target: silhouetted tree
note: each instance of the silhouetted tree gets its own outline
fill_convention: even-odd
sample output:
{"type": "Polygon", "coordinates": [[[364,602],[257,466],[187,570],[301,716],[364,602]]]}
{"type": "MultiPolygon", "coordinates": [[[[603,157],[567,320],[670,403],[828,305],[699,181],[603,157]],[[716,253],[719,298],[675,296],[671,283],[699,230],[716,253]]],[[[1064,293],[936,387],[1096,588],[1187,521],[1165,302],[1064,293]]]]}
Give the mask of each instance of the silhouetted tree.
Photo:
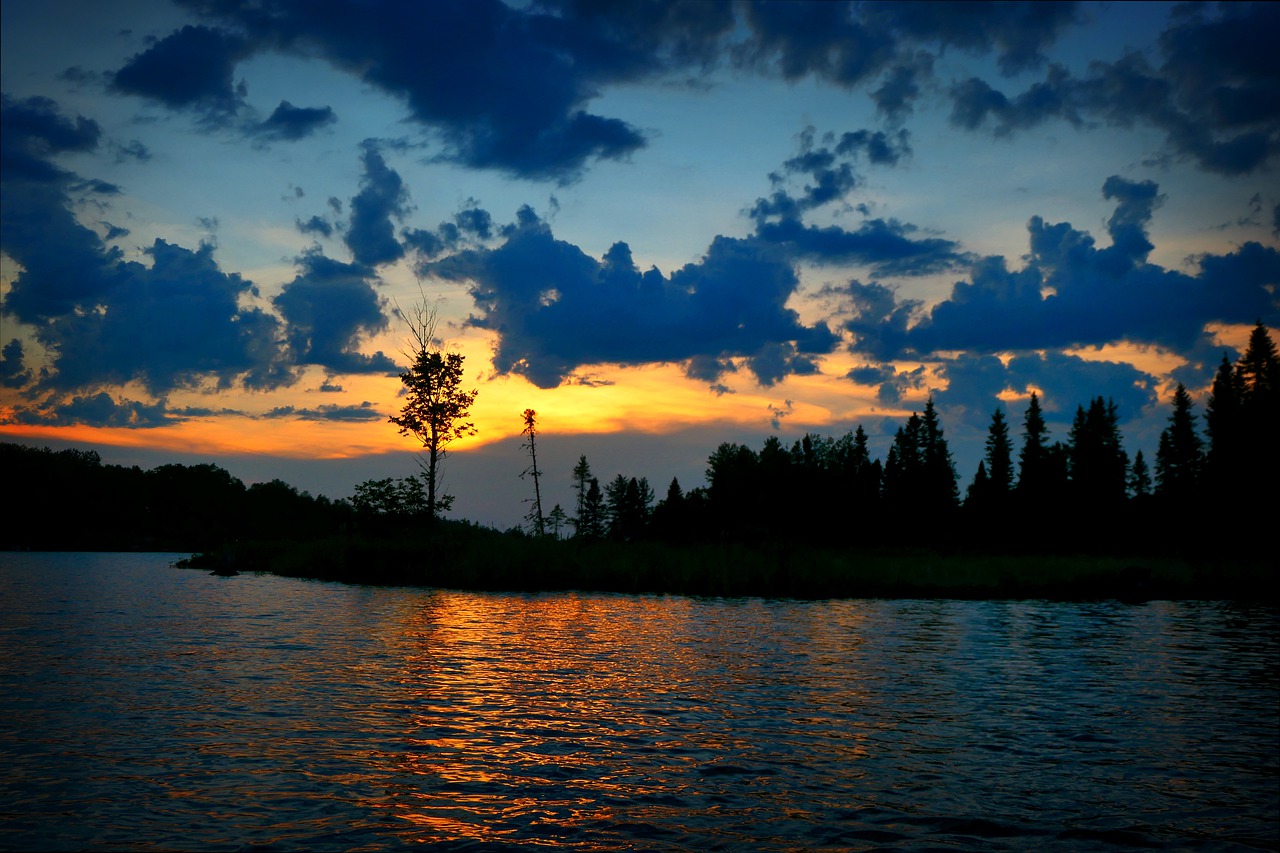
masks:
{"type": "Polygon", "coordinates": [[[1152,485],[1148,467],[1145,461],[1142,451],[1138,450],[1134,457],[1128,481],[1129,492],[1135,499],[1147,497],[1150,493],[1152,485]]]}
{"type": "Polygon", "coordinates": [[[476,428],[466,420],[478,390],[465,391],[462,386],[464,357],[460,353],[443,351],[436,342],[435,334],[438,318],[435,308],[427,305],[424,300],[407,315],[402,313],[409,330],[408,350],[404,354],[413,360],[409,370],[400,377],[406,391],[406,401],[399,415],[390,417],[389,421],[398,426],[401,435],[412,435],[422,443],[426,459],[419,461],[427,480],[427,518],[434,521],[439,511],[448,511],[453,498],[441,492],[440,467],[446,455],[447,446],[455,439],[476,434],[476,428]]]}
{"type": "Polygon", "coordinates": [[[1091,401],[1089,409],[1079,406],[1069,434],[1067,449],[1068,469],[1073,495],[1078,508],[1097,508],[1101,505],[1113,505],[1125,500],[1127,488],[1128,458],[1122,446],[1116,406],[1112,401],[1098,397],[1091,401]]]}
{"type": "Polygon", "coordinates": [[[1224,354],[1214,379],[1206,407],[1205,418],[1208,442],[1205,464],[1205,480],[1211,492],[1218,497],[1233,495],[1238,491],[1248,452],[1242,400],[1242,377],[1224,354]]]}
{"type": "Polygon", "coordinates": [[[629,478],[619,474],[604,489],[605,512],[608,533],[611,538],[622,540],[631,540],[639,537],[644,530],[652,504],[653,493],[645,479],[629,478]]]}
{"type": "Polygon", "coordinates": [[[966,492],[965,504],[967,508],[979,509],[987,507],[992,498],[992,491],[991,482],[987,474],[984,460],[980,462],[974,478],[966,492]]]}
{"type": "Polygon", "coordinates": [[[716,526],[721,535],[737,536],[758,533],[759,529],[753,523],[760,510],[760,487],[757,456],[748,446],[723,442],[709,458],[706,474],[709,499],[716,526]]]}
{"type": "Polygon", "coordinates": [[[587,489],[576,522],[575,536],[587,539],[596,539],[604,536],[605,526],[605,508],[603,495],[597,478],[592,477],[588,480],[587,489]]]}
{"type": "Polygon", "coordinates": [[[1237,366],[1242,394],[1247,405],[1264,406],[1275,405],[1277,395],[1280,395],[1280,357],[1266,327],[1259,320],[1250,334],[1246,349],[1237,366]]]}
{"type": "Polygon", "coordinates": [[[937,511],[948,511],[957,505],[959,495],[955,469],[934,402],[931,395],[926,402],[921,419],[920,440],[920,499],[926,509],[937,511]]]}
{"type": "Polygon", "coordinates": [[[993,413],[992,419],[985,445],[985,460],[987,468],[986,472],[992,494],[1001,498],[1009,493],[1013,484],[1012,446],[1005,417],[1002,409],[996,408],[993,413]]]}
{"type": "Polygon", "coordinates": [[[1194,495],[1199,485],[1202,463],[1203,443],[1196,431],[1193,401],[1182,383],[1178,383],[1173,399],[1169,425],[1161,434],[1156,459],[1156,475],[1157,493],[1163,497],[1186,502],[1194,495]]]}
{"type": "Polygon", "coordinates": [[[535,533],[540,536],[545,535],[545,526],[540,493],[540,477],[542,472],[537,468],[536,451],[536,435],[537,431],[535,410],[528,408],[522,414],[524,426],[522,432],[527,438],[527,442],[523,445],[529,452],[531,460],[530,466],[521,474],[522,478],[527,475],[532,477],[535,489],[534,503],[530,513],[530,518],[533,523],[535,533]]]}
{"type": "Polygon", "coordinates": [[[1280,441],[1276,437],[1280,432],[1280,355],[1265,326],[1259,321],[1251,332],[1247,347],[1237,366],[1242,419],[1248,456],[1247,484],[1254,488],[1263,483],[1268,483],[1267,491],[1273,506],[1278,489],[1274,485],[1280,477],[1280,441]]]}
{"type": "Polygon", "coordinates": [[[557,502],[547,517],[547,522],[551,528],[553,537],[556,539],[561,539],[561,530],[568,521],[568,516],[557,502]]]}
{"type": "Polygon", "coordinates": [[[1037,393],[1032,392],[1024,418],[1024,442],[1019,454],[1019,471],[1017,488],[1020,494],[1028,498],[1034,499],[1042,497],[1046,492],[1049,486],[1047,426],[1043,417],[1037,393]]]}
{"type": "Polygon", "coordinates": [[[586,506],[587,494],[591,480],[591,470],[585,455],[581,455],[572,472],[573,486],[576,493],[575,515],[569,522],[575,526],[575,532],[580,532],[586,506]]]}

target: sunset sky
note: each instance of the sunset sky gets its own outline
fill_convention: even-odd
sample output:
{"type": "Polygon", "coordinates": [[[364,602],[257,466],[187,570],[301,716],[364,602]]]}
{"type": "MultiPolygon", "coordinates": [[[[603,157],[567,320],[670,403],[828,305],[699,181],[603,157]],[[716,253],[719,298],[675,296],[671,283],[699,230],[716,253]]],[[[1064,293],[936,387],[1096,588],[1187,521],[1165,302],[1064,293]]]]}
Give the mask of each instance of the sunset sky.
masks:
{"type": "Polygon", "coordinates": [[[1280,5],[883,3],[415,2],[9,0],[3,5],[0,440],[96,449],[109,464],[216,463],[249,483],[278,477],[313,493],[346,498],[363,479],[414,474],[413,447],[386,419],[398,410],[405,327],[393,310],[425,298],[440,311],[442,337],[466,358],[478,436],[456,445],[444,471],[457,516],[506,527],[526,513],[521,411],[539,412],[545,504],[571,507],[570,468],[585,453],[597,477],[645,476],[661,496],[673,475],[687,488],[702,484],[706,459],[720,442],[841,434],[862,423],[882,457],[897,426],[934,395],[963,487],[972,478],[994,407],[1007,407],[1016,443],[1028,394],[1041,393],[1054,439],[1063,439],[1076,406],[1100,394],[1118,403],[1127,450],[1153,456],[1175,383],[1185,382],[1200,403],[1223,353],[1234,359],[1256,320],[1280,328],[1280,5]]]}

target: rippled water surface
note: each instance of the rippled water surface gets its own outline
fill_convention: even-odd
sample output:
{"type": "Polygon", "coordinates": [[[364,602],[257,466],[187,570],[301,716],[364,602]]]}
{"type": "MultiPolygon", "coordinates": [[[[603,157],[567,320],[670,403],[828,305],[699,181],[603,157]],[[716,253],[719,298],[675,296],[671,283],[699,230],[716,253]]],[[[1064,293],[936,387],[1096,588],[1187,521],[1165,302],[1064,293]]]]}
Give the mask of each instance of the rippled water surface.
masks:
{"type": "Polygon", "coordinates": [[[851,600],[808,602],[571,594],[509,595],[345,586],[254,575],[222,578],[167,567],[174,555],[0,554],[0,849],[389,849],[412,842],[456,849],[563,848],[683,850],[1042,849],[1274,849],[1280,845],[1278,610],[1213,602],[1087,603],[851,600]]]}

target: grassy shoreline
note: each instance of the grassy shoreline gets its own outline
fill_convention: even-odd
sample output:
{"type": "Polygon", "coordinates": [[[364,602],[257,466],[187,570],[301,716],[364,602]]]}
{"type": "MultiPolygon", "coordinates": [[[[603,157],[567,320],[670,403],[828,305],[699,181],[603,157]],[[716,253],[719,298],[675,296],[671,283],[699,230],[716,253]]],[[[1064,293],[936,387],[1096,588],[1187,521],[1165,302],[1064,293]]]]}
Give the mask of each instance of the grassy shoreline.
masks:
{"type": "Polygon", "coordinates": [[[239,542],[177,562],[180,567],[223,572],[262,571],[285,576],[364,584],[528,592],[565,590],[736,597],[1042,599],[1082,600],[1225,599],[1274,603],[1277,595],[1268,592],[1275,570],[1260,560],[1212,560],[1169,556],[1114,556],[1090,554],[1001,554],[913,549],[836,549],[771,542],[750,547],[740,543],[671,545],[663,543],[533,539],[474,528],[443,528],[431,534],[392,537],[338,536],[301,542],[239,542]]]}

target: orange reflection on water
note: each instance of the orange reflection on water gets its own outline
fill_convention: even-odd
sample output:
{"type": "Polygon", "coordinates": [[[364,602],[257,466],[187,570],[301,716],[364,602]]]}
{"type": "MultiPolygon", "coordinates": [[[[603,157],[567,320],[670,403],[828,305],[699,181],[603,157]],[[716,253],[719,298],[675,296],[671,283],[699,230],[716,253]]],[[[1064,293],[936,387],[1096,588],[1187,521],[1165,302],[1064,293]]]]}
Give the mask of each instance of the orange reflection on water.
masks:
{"type": "MultiPolygon", "coordinates": [[[[414,782],[388,791],[382,805],[394,818],[418,825],[424,837],[496,841],[518,831],[523,844],[545,833],[548,842],[624,821],[661,821],[721,785],[758,786],[765,794],[787,771],[791,720],[839,740],[841,761],[866,751],[865,736],[841,730],[838,710],[858,701],[855,685],[827,678],[825,660],[801,651],[813,631],[830,643],[840,626],[803,620],[777,630],[798,648],[787,661],[787,682],[762,669],[757,650],[772,616],[761,601],[741,603],[748,612],[723,624],[713,620],[723,607],[710,608],[691,599],[593,595],[501,596],[440,592],[385,626],[399,644],[402,752],[386,756],[390,777],[414,782]],[[773,708],[752,708],[750,697],[763,680],[778,696],[773,708]],[[760,755],[760,719],[767,730],[776,731],[775,755],[760,755]]],[[[851,648],[858,642],[845,626],[851,648]]]]}

